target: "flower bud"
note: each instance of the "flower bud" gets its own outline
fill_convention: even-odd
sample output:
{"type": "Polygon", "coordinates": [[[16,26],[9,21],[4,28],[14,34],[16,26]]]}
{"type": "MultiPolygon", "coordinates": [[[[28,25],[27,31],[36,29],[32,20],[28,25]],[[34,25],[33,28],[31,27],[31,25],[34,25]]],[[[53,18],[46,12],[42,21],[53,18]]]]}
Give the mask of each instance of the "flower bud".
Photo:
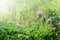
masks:
{"type": "Polygon", "coordinates": [[[38,11],[37,14],[38,17],[41,17],[43,13],[42,11],[38,11]]]}
{"type": "Polygon", "coordinates": [[[47,23],[49,24],[53,21],[50,19],[51,18],[47,19],[47,23]]]}

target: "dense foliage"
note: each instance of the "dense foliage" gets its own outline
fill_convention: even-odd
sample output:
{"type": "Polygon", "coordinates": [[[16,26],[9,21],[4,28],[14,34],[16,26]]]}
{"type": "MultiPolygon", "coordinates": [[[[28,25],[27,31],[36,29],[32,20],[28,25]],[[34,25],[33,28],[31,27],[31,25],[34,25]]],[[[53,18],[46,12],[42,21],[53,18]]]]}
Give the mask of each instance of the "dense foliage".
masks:
{"type": "MultiPolygon", "coordinates": [[[[25,5],[21,5],[21,3],[20,3],[20,5],[18,5],[18,7],[17,7],[17,12],[16,12],[17,14],[14,14],[14,17],[13,16],[11,16],[12,17],[12,20],[11,21],[6,21],[6,20],[0,20],[0,40],[60,40],[60,15],[59,14],[60,14],[60,12],[59,11],[60,9],[58,9],[59,7],[58,5],[54,5],[54,2],[56,4],[54,0],[50,0],[49,2],[48,0],[44,0],[45,1],[41,0],[41,3],[40,0],[30,0],[29,2],[28,0],[24,0],[25,1],[25,5]],[[13,20],[13,21],[12,21],[13,20]]],[[[20,1],[17,1],[19,3],[20,1]]],[[[21,2],[22,2],[22,1],[21,2]]],[[[14,12],[15,13],[15,12],[14,12]]],[[[9,19],[8,20],[9,20],[9,19]]]]}
{"type": "Polygon", "coordinates": [[[45,14],[44,13],[43,11],[39,11],[36,13],[37,14],[36,19],[34,19],[34,21],[32,21],[32,23],[29,23],[27,20],[26,23],[24,25],[17,22],[9,22],[9,21],[0,20],[0,38],[1,40],[59,40],[59,36],[60,34],[59,34],[59,31],[60,31],[59,26],[60,24],[59,23],[60,22],[60,18],[57,16],[57,13],[55,11],[50,9],[48,10],[49,13],[48,14],[46,14],[46,11],[45,14]],[[50,12],[52,12],[50,13],[50,12]],[[53,13],[51,14],[51,13],[53,13]],[[50,10],[51,10],[51,11],[50,10]],[[45,14],[46,14],[46,15],[45,14]]]}

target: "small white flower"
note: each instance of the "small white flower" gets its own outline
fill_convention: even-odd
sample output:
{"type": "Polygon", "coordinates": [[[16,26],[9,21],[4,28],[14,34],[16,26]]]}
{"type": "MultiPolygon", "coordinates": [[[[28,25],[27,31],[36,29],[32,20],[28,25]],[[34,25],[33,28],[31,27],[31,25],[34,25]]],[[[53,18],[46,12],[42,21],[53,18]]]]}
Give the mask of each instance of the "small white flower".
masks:
{"type": "Polygon", "coordinates": [[[18,38],[20,38],[22,35],[23,34],[18,34],[18,38]]]}

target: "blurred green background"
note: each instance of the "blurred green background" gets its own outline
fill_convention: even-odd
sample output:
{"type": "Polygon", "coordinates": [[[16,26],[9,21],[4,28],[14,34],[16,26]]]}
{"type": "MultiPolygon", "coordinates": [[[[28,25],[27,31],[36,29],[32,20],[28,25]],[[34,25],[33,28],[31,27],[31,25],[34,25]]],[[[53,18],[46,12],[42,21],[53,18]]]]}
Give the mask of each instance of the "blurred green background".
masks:
{"type": "Polygon", "coordinates": [[[0,40],[60,40],[60,0],[0,0],[0,40]],[[38,11],[42,11],[43,12],[42,17],[36,17],[38,16],[37,13],[38,11]],[[46,22],[50,21],[51,23],[49,24],[46,22]],[[51,20],[48,20],[49,19],[51,20]],[[51,21],[52,19],[52,22],[51,21]]]}
{"type": "Polygon", "coordinates": [[[7,1],[7,3],[3,4],[3,1],[1,2],[2,4],[1,5],[5,5],[5,6],[1,6],[1,9],[0,9],[0,18],[4,19],[4,20],[9,20],[9,21],[19,21],[20,22],[24,20],[29,20],[28,18],[33,18],[34,19],[36,15],[36,13],[37,11],[42,10],[42,11],[46,11],[46,9],[50,8],[52,9],[58,11],[57,13],[60,14],[59,12],[60,8],[59,7],[60,7],[60,1],[59,0],[11,0],[10,2],[9,0],[4,0],[7,1]],[[26,19],[27,18],[27,19],[26,19]]]}

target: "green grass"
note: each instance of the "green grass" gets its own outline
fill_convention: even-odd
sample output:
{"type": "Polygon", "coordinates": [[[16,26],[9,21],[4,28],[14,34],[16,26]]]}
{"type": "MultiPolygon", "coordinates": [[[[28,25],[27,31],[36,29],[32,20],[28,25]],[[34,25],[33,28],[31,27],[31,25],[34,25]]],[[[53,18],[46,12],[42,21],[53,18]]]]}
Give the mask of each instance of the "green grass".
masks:
{"type": "Polygon", "coordinates": [[[3,17],[3,20],[0,20],[0,40],[60,40],[60,31],[59,33],[60,29],[60,14],[59,16],[60,12],[59,9],[60,11],[59,7],[59,4],[57,6],[56,2],[59,3],[59,1],[60,0],[54,1],[56,0],[48,0],[50,1],[46,0],[40,0],[42,1],[36,0],[29,0],[25,1],[27,0],[22,0],[23,4],[22,6],[22,3],[18,3],[21,1],[17,0],[17,3],[18,5],[16,9],[16,15],[15,12],[12,16],[11,14],[11,20],[8,16],[5,20],[3,17]],[[41,17],[37,17],[37,13],[38,11],[42,11],[43,13],[41,17]],[[48,24],[48,21],[49,17],[52,21],[52,22],[48,24]],[[19,4],[20,4],[20,5],[19,6],[19,4]],[[55,4],[56,4],[56,5],[55,6],[55,4]],[[14,15],[14,16],[13,17],[13,15],[14,15]],[[10,20],[12,21],[9,21],[10,20]]]}

